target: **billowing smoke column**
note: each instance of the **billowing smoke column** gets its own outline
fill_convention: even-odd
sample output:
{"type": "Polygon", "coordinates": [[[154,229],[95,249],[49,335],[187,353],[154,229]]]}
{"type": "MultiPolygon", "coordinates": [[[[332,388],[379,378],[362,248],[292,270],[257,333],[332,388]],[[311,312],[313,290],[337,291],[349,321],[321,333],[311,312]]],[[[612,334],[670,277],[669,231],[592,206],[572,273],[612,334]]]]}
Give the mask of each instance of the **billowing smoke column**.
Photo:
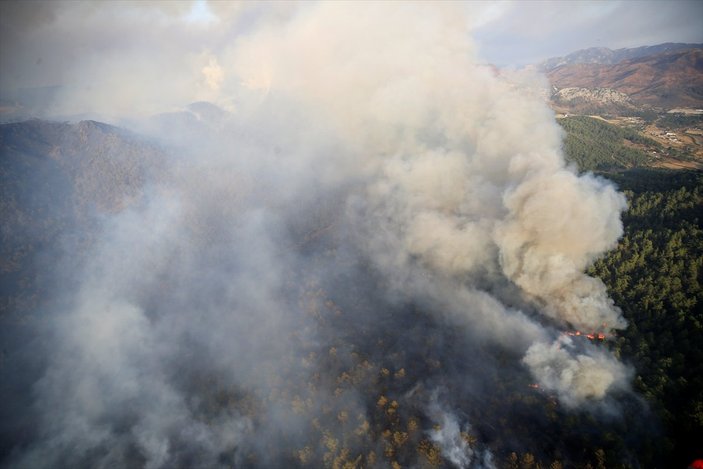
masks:
{"type": "MultiPolygon", "coordinates": [[[[325,347],[345,331],[329,330],[310,320],[321,311],[312,292],[325,278],[344,277],[339,296],[360,296],[372,305],[351,322],[385,330],[386,308],[416,304],[477,347],[497,347],[516,353],[543,389],[571,408],[596,403],[614,389],[627,389],[628,370],[603,348],[561,337],[562,329],[606,332],[626,325],[601,282],[583,273],[596,258],[618,242],[625,199],[608,182],[565,166],[561,151],[561,135],[551,112],[532,90],[541,84],[537,76],[501,78],[489,67],[477,65],[463,10],[428,4],[352,4],[331,2],[305,5],[259,21],[210,61],[207,74],[222,94],[237,87],[234,109],[210,131],[182,141],[169,173],[153,182],[140,200],[104,223],[81,271],[69,306],[55,321],[46,373],[34,387],[41,425],[35,440],[12,456],[20,467],[109,467],[131,463],[148,467],[251,465],[271,467],[282,463],[280,454],[267,453],[273,439],[305,461],[308,453],[300,433],[303,411],[329,413],[341,385],[332,379],[310,392],[316,357],[335,363],[344,350],[325,347]],[[297,405],[244,410],[226,406],[215,387],[266,397],[289,381],[289,396],[297,405]],[[322,344],[321,351],[297,360],[302,343],[322,344]],[[362,282],[373,271],[373,288],[362,282]],[[242,454],[258,454],[255,462],[242,454]]],[[[460,428],[467,425],[435,402],[427,405],[426,414],[442,428],[426,432],[456,467],[490,466],[490,452],[476,453],[461,436],[460,428]]],[[[362,398],[351,392],[344,398],[353,411],[332,412],[342,424],[367,412],[362,398]]],[[[386,329],[400,340],[421,340],[403,326],[386,329]]],[[[422,384],[428,388],[463,378],[446,376],[422,384]]],[[[337,448],[333,435],[324,434],[326,448],[337,448]]],[[[374,348],[359,351],[373,357],[374,348]]]]}
{"type": "MultiPolygon", "coordinates": [[[[613,247],[623,231],[619,216],[626,201],[610,184],[591,176],[577,176],[572,168],[566,168],[560,149],[560,134],[546,105],[525,92],[525,87],[496,78],[489,68],[477,66],[459,14],[419,5],[403,6],[375,5],[362,11],[349,5],[317,7],[314,15],[302,15],[282,28],[265,29],[242,44],[238,73],[264,73],[272,87],[318,109],[335,124],[357,161],[354,167],[370,179],[363,203],[368,206],[360,223],[368,225],[365,241],[372,257],[403,290],[418,289],[422,294],[444,298],[468,295],[455,306],[477,323],[490,323],[485,329],[489,335],[503,335],[495,329],[514,327],[523,330],[527,341],[542,340],[541,333],[516,321],[516,317],[495,321],[495,316],[507,313],[477,306],[470,291],[483,279],[507,278],[545,315],[568,327],[597,331],[624,327],[624,322],[601,282],[584,274],[584,270],[604,251],[613,247]]],[[[559,391],[571,405],[589,397],[602,397],[611,385],[620,384],[625,370],[605,354],[590,355],[587,361],[564,351],[545,360],[535,359],[545,347],[540,343],[532,347],[525,362],[541,380],[544,367],[562,360],[564,368],[580,373],[584,367],[599,367],[604,377],[582,390],[582,380],[564,378],[558,387],[551,379],[541,382],[547,389],[559,391]]]]}

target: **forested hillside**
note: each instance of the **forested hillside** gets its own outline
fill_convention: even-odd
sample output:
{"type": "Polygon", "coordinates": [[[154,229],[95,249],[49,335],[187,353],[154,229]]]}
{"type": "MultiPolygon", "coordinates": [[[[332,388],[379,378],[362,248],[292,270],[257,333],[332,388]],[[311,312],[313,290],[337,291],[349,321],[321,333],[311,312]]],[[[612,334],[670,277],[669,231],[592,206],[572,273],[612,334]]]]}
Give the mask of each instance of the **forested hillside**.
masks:
{"type": "Polygon", "coordinates": [[[575,116],[557,120],[566,132],[564,144],[564,149],[570,161],[576,163],[581,170],[602,170],[616,168],[628,168],[646,164],[652,160],[651,151],[661,150],[661,146],[657,142],[642,136],[634,130],[622,127],[618,127],[601,120],[586,116],[575,116]]]}
{"type": "MultiPolygon", "coordinates": [[[[452,440],[461,455],[487,467],[525,468],[684,467],[701,454],[698,443],[703,432],[703,324],[701,276],[703,265],[703,230],[701,226],[703,173],[694,171],[676,171],[637,167],[649,158],[643,149],[656,144],[632,131],[587,116],[559,120],[567,132],[565,147],[569,161],[615,182],[628,198],[629,210],[624,214],[625,233],[617,248],[595,263],[590,273],[601,278],[629,323],[626,330],[596,346],[611,349],[635,370],[633,378],[636,394],[620,393],[609,415],[587,409],[575,412],[561,405],[553,394],[539,387],[514,354],[475,342],[448,318],[434,316],[424,304],[383,300],[386,286],[373,268],[362,262],[345,274],[317,276],[315,266],[350,263],[339,239],[322,229],[310,232],[301,245],[310,261],[307,269],[288,271],[287,278],[299,280],[289,287],[301,310],[300,326],[285,340],[295,342],[284,358],[286,373],[258,370],[267,392],[263,394],[230,384],[206,371],[181,373],[183,382],[200,397],[195,410],[198,420],[212,427],[219,411],[241,416],[248,424],[240,430],[244,438],[254,438],[257,428],[267,428],[267,439],[256,443],[257,450],[238,450],[221,463],[263,466],[284,460],[289,467],[454,467],[441,438],[452,440]],[[294,435],[276,425],[271,415],[286,415],[302,433],[294,435]],[[459,425],[439,404],[428,409],[427,402],[448,402],[470,426],[459,425]],[[271,461],[261,459],[261,453],[273,455],[271,461]]],[[[50,253],[60,253],[66,242],[59,243],[60,221],[115,209],[123,198],[140,191],[139,166],[136,162],[158,161],[161,154],[137,141],[89,123],[64,128],[59,141],[50,131],[57,125],[33,122],[3,128],[4,207],[13,224],[5,230],[2,311],[7,331],[21,337],[39,316],[27,313],[43,302],[42,274],[34,266],[50,253]],[[84,156],[76,148],[87,148],[84,140],[70,140],[71,135],[85,135],[90,142],[110,141],[100,148],[119,150],[121,158],[107,156],[100,166],[93,151],[84,156]],[[22,189],[44,187],[54,198],[40,199],[22,189]],[[42,136],[29,145],[19,138],[27,132],[42,136]],[[85,199],[106,202],[86,211],[85,199]],[[118,170],[103,170],[106,162],[113,162],[118,170]],[[88,179],[102,182],[88,187],[80,182],[88,179]]],[[[9,419],[0,429],[5,440],[0,452],[4,456],[34,432],[31,418],[19,426],[9,419]]],[[[19,384],[0,386],[3,398],[20,402],[25,388],[19,384]]],[[[170,270],[159,281],[162,289],[176,291],[177,276],[170,270]]],[[[9,375],[15,368],[9,354],[3,369],[9,375]]],[[[88,237],[75,241],[90,245],[88,237]]]]}
{"type": "MultiPolygon", "coordinates": [[[[636,367],[635,386],[658,418],[650,424],[662,434],[651,434],[651,453],[644,451],[636,457],[642,467],[684,467],[700,454],[703,435],[703,291],[701,287],[701,272],[703,264],[703,233],[700,216],[703,211],[703,173],[695,171],[677,171],[650,169],[633,169],[600,174],[617,183],[627,196],[629,208],[624,217],[625,233],[617,248],[595,264],[590,271],[605,282],[611,295],[629,322],[628,328],[614,340],[614,347],[618,354],[636,367]]],[[[611,150],[616,139],[628,138],[628,134],[616,134],[603,126],[599,127],[595,120],[561,120],[566,130],[575,129],[567,138],[567,154],[574,161],[584,164],[586,168],[603,167],[600,152],[611,150]],[[594,138],[591,142],[580,138],[592,129],[594,138]],[[590,146],[593,158],[584,160],[590,146]],[[584,144],[583,148],[576,146],[574,142],[584,144]]]]}

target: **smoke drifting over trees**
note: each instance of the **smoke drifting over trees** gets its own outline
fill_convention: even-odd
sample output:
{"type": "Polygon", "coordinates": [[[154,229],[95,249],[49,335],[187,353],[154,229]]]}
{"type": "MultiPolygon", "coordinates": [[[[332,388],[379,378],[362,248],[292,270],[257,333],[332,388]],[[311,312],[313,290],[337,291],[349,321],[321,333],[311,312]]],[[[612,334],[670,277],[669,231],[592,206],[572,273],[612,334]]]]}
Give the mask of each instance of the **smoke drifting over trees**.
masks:
{"type": "MultiPolygon", "coordinates": [[[[57,249],[65,260],[56,275],[54,300],[38,322],[23,329],[44,344],[33,352],[43,356],[35,374],[19,384],[31,386],[31,404],[6,413],[12,419],[31,418],[37,429],[15,437],[4,461],[15,467],[263,467],[355,463],[363,466],[445,464],[460,467],[492,467],[495,453],[533,442],[497,434],[506,418],[523,422],[542,405],[513,415],[507,403],[498,415],[485,409],[495,396],[532,392],[525,383],[536,381],[540,403],[556,398],[561,409],[617,418],[619,400],[628,394],[630,370],[602,345],[563,335],[573,329],[607,334],[626,325],[601,282],[583,272],[621,237],[625,200],[609,182],[565,166],[561,149],[562,132],[534,89],[542,84],[535,76],[497,77],[490,68],[477,64],[464,11],[424,4],[366,4],[326,3],[276,7],[266,15],[249,6],[239,13],[215,11],[217,34],[230,19],[244,30],[228,46],[198,51],[198,81],[180,75],[171,56],[158,85],[111,79],[99,58],[78,61],[65,75],[90,77],[100,101],[72,101],[76,89],[58,90],[53,112],[102,112],[162,145],[163,152],[140,161],[138,191],[118,194],[110,209],[92,210],[75,223],[57,249]],[[229,111],[206,105],[149,118],[126,114],[121,98],[153,93],[152,103],[186,98],[189,87],[229,111]]],[[[84,15],[93,22],[79,30],[89,34],[116,5],[54,9],[30,42],[34,48],[84,15]]],[[[114,68],[150,56],[127,47],[107,54],[114,68]]],[[[165,12],[158,30],[169,31],[172,12],[165,12]]]]}

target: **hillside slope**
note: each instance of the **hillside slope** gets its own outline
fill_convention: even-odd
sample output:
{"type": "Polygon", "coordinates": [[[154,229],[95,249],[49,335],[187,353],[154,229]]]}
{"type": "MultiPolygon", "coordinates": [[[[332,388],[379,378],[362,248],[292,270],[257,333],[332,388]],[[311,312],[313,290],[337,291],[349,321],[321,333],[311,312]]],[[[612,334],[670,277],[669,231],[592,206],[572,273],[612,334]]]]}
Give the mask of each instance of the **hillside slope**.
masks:
{"type": "Polygon", "coordinates": [[[568,88],[608,88],[627,94],[635,104],[662,108],[685,107],[703,107],[703,49],[692,49],[682,51],[668,52],[626,60],[613,65],[594,63],[578,63],[561,65],[547,72],[548,77],[553,86],[559,89],[568,88]]]}
{"type": "MultiPolygon", "coordinates": [[[[290,339],[297,347],[274,349],[285,356],[285,374],[262,369],[260,376],[267,393],[236,386],[208,371],[179,372],[179,384],[198,393],[197,408],[193,411],[205,430],[221,431],[211,416],[223,408],[266,428],[271,424],[266,409],[280,409],[295,416],[298,430],[291,444],[289,429],[276,427],[258,444],[271,454],[281,452],[281,441],[296,449],[281,453],[287,467],[379,467],[390,461],[397,467],[453,467],[442,455],[440,446],[431,436],[433,417],[422,409],[436,394],[430,384],[439,381],[474,425],[456,429],[456,440],[473,455],[492,454],[494,467],[664,467],[660,461],[688,462],[694,456],[695,442],[686,438],[701,431],[700,386],[701,286],[700,173],[617,171],[639,165],[643,149],[656,144],[638,135],[588,117],[572,117],[559,121],[575,143],[565,145],[571,159],[583,169],[606,169],[628,196],[631,209],[625,216],[625,236],[617,249],[593,265],[592,273],[602,278],[629,321],[629,328],[608,341],[593,346],[612,348],[636,366],[635,386],[651,407],[652,413],[639,404],[639,397],[619,395],[623,416],[600,421],[589,409],[578,413],[559,404],[554,394],[539,388],[510,352],[495,353],[492,347],[475,341],[446,317],[433,316],[422,303],[383,300],[386,286],[372,267],[360,262],[351,272],[326,270],[327,263],[350,263],[337,229],[305,230],[331,224],[317,222],[317,214],[302,213],[292,234],[309,232],[300,244],[281,243],[281,255],[299,248],[311,262],[285,270],[283,279],[302,310],[290,339]],[[319,397],[329,380],[334,393],[319,397]],[[401,324],[406,333],[399,340],[394,333],[401,324]],[[469,351],[460,361],[455,358],[457,350],[469,351]],[[581,153],[604,158],[578,159],[581,153]],[[492,453],[484,453],[483,440],[492,453]]],[[[53,294],[67,283],[66,263],[78,263],[90,251],[92,229],[104,214],[126,212],[138,205],[154,172],[168,172],[163,151],[133,133],[93,121],[73,124],[30,121],[0,127],[0,199],[3,219],[0,336],[5,345],[0,362],[0,401],[14,404],[0,409],[0,462],[6,462],[14,450],[32,440],[41,426],[31,411],[32,395],[26,391],[41,377],[41,363],[28,372],[17,350],[36,356],[40,348],[50,348],[31,334],[58,309],[53,294]]],[[[252,219],[233,224],[228,189],[236,180],[224,173],[223,186],[187,193],[224,200],[226,206],[188,218],[185,228],[200,231],[187,242],[196,244],[193,259],[210,266],[216,256],[233,256],[224,282],[229,285],[242,256],[226,234],[251,227],[252,219]]],[[[185,264],[168,262],[154,277],[149,319],[170,316],[191,269],[171,268],[185,264]]],[[[222,286],[206,279],[191,293],[198,301],[181,310],[186,318],[212,305],[222,286]]],[[[230,466],[273,467],[250,450],[221,456],[230,466]]],[[[264,262],[242,268],[245,279],[258,278],[269,266],[264,262]]],[[[140,467],[144,461],[131,453],[125,457],[129,467],[140,467]]],[[[221,179],[194,179],[210,184],[221,179]]],[[[287,345],[288,337],[276,337],[287,345]]],[[[183,252],[175,249],[173,260],[183,252]]],[[[241,324],[254,328],[254,321],[241,324]]]]}
{"type": "Polygon", "coordinates": [[[539,65],[540,70],[547,72],[564,65],[583,64],[608,64],[613,65],[625,60],[630,60],[665,53],[677,52],[692,49],[702,48],[703,44],[669,43],[664,43],[652,46],[645,46],[633,48],[622,48],[613,50],[605,47],[593,47],[576,51],[565,56],[559,57],[554,57],[546,60],[539,65]]]}
{"type": "Polygon", "coordinates": [[[58,240],[72,232],[91,233],[86,228],[102,213],[112,213],[122,209],[141,194],[150,171],[158,169],[163,156],[157,148],[123,129],[92,121],[85,121],[75,124],[31,120],[26,122],[0,125],[0,218],[4,221],[0,237],[1,244],[0,281],[3,287],[0,293],[0,316],[9,313],[21,314],[32,309],[38,299],[36,293],[44,291],[43,279],[49,272],[40,272],[34,267],[39,256],[58,256],[58,240]]]}

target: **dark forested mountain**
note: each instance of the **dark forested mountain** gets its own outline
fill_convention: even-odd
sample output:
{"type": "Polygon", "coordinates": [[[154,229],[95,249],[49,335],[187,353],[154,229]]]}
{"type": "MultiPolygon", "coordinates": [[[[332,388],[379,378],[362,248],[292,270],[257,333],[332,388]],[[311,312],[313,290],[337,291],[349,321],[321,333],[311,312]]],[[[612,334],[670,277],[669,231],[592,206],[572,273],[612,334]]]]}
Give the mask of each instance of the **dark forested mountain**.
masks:
{"type": "MultiPolygon", "coordinates": [[[[0,126],[0,144],[3,150],[3,187],[14,187],[19,189],[20,176],[43,174],[67,180],[71,184],[64,187],[71,202],[79,206],[93,205],[98,209],[112,211],[120,209],[128,198],[137,196],[147,179],[160,168],[153,166],[163,153],[156,146],[124,129],[93,121],[83,121],[76,124],[50,122],[39,120],[32,120],[0,126]],[[46,166],[51,166],[51,170],[45,170],[46,166]]],[[[32,184],[24,184],[21,190],[32,191],[32,184]]],[[[55,184],[53,180],[44,183],[47,187],[55,184]]],[[[43,187],[34,186],[38,195],[43,187]]],[[[42,184],[42,180],[37,180],[36,184],[42,184]]]]}
{"type": "Polygon", "coordinates": [[[60,306],[57,302],[63,300],[61,292],[72,280],[68,272],[75,272],[85,260],[80,254],[94,244],[99,224],[108,215],[123,211],[143,198],[147,179],[155,176],[154,171],[165,174],[162,151],[128,131],[99,122],[85,121],[74,124],[32,120],[0,126],[0,218],[2,222],[0,246],[0,336],[4,347],[0,361],[0,401],[14,402],[14,406],[2,406],[0,418],[0,459],[5,459],[13,445],[36,432],[36,423],[30,416],[31,385],[38,379],[42,363],[35,357],[46,345],[33,339],[37,327],[42,327],[60,306]],[[17,419],[17,409],[25,409],[22,418],[17,419]]]}
{"type": "Polygon", "coordinates": [[[160,166],[163,154],[159,149],[125,130],[98,122],[88,121],[72,124],[33,120],[24,122],[0,125],[0,217],[3,221],[2,240],[2,272],[3,296],[0,305],[4,314],[20,305],[24,309],[36,298],[37,288],[19,288],[31,286],[37,277],[29,273],[35,264],[33,257],[43,253],[42,247],[55,247],[61,238],[72,230],[89,233],[77,227],[85,227],[102,214],[113,213],[123,210],[142,195],[146,180],[158,171],[163,173],[164,168],[160,166]]]}

